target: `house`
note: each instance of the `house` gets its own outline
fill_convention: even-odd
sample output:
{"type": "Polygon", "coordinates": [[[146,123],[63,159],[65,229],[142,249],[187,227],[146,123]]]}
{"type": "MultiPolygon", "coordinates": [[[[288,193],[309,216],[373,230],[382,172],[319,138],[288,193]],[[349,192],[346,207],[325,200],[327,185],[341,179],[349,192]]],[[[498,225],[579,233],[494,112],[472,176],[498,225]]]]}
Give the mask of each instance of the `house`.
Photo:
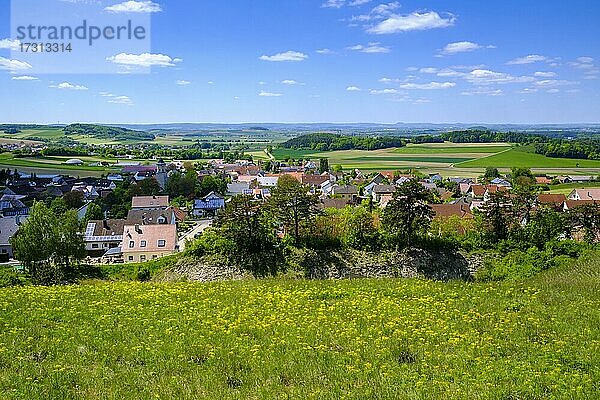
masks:
{"type": "Polygon", "coordinates": [[[83,193],[84,199],[92,201],[96,199],[100,196],[95,186],[82,184],[81,185],[77,185],[73,186],[72,191],[77,191],[83,193]]]}
{"type": "Polygon", "coordinates": [[[233,182],[227,184],[227,194],[231,196],[236,195],[243,194],[245,191],[252,190],[250,183],[246,182],[233,182]]]}
{"type": "Polygon", "coordinates": [[[485,188],[485,192],[483,197],[484,201],[488,201],[489,200],[491,195],[496,193],[503,192],[507,193],[509,190],[509,188],[505,186],[495,185],[487,185],[485,188]]]}
{"type": "Polygon", "coordinates": [[[169,206],[169,196],[137,196],[132,198],[132,209],[156,210],[165,209],[169,206]]]}
{"type": "Polygon", "coordinates": [[[128,225],[159,225],[176,224],[175,214],[172,208],[168,208],[164,210],[155,210],[133,209],[128,212],[126,223],[128,225]]]}
{"type": "Polygon", "coordinates": [[[331,191],[332,195],[338,198],[341,198],[352,204],[356,203],[358,196],[358,188],[353,185],[339,185],[337,186],[333,186],[331,191]]]}
{"type": "Polygon", "coordinates": [[[277,186],[277,185],[280,175],[269,175],[267,176],[261,177],[257,177],[258,185],[261,187],[273,187],[277,186]]]}
{"type": "Polygon", "coordinates": [[[373,201],[378,202],[382,201],[381,200],[382,196],[387,195],[393,195],[393,194],[396,190],[396,186],[392,185],[377,185],[373,188],[372,193],[373,201]]]}
{"type": "Polygon", "coordinates": [[[575,183],[588,183],[593,181],[593,177],[591,176],[577,176],[571,175],[570,177],[569,175],[570,182],[575,183]]]}
{"type": "Polygon", "coordinates": [[[492,185],[499,186],[509,188],[513,187],[512,186],[510,182],[505,179],[501,178],[495,178],[490,182],[492,185]]]}
{"type": "Polygon", "coordinates": [[[558,208],[562,208],[563,205],[566,199],[566,196],[562,194],[539,194],[537,200],[538,206],[545,206],[558,208]]]}
{"type": "Polygon", "coordinates": [[[318,206],[319,209],[323,210],[328,208],[341,209],[342,209],[348,206],[349,204],[347,200],[340,198],[325,198],[327,199],[322,199],[318,206]]]}
{"type": "Polygon", "coordinates": [[[24,222],[27,217],[17,215],[17,216],[8,217],[0,218],[0,260],[7,261],[13,257],[12,247],[10,243],[10,239],[15,235],[18,230],[20,225],[24,222]]]}
{"type": "Polygon", "coordinates": [[[27,196],[21,195],[8,195],[4,194],[0,199],[0,213],[3,217],[23,215],[29,215],[29,208],[21,200],[27,196]]]}
{"type": "Polygon", "coordinates": [[[412,178],[406,176],[402,176],[397,179],[395,183],[399,186],[404,184],[410,181],[412,178]]]}
{"type": "Polygon", "coordinates": [[[372,180],[372,182],[367,185],[363,188],[363,192],[365,196],[372,196],[374,188],[380,184],[372,180]]]}
{"type": "Polygon", "coordinates": [[[552,182],[553,181],[549,178],[545,176],[541,176],[543,177],[535,177],[536,181],[536,184],[541,185],[550,185],[552,182]]]}
{"type": "Polygon", "coordinates": [[[428,180],[428,182],[433,183],[437,182],[441,182],[443,181],[443,177],[439,174],[430,174],[430,176],[428,180]]]}
{"type": "Polygon", "coordinates": [[[211,192],[206,196],[200,199],[195,199],[192,214],[199,217],[209,215],[215,215],[218,210],[225,208],[225,201],[224,197],[217,193],[211,192]]]}
{"type": "Polygon", "coordinates": [[[464,204],[456,203],[458,204],[432,204],[431,207],[435,214],[433,218],[440,219],[445,218],[449,218],[453,216],[470,219],[474,217],[468,205],[464,204]]]}
{"type": "Polygon", "coordinates": [[[143,262],[174,254],[177,250],[177,230],[176,225],[170,224],[165,225],[124,225],[123,238],[121,249],[124,261],[129,263],[136,262],[143,262]]]}
{"type": "Polygon", "coordinates": [[[106,251],[120,246],[123,238],[123,231],[126,221],[122,219],[107,219],[105,220],[93,220],[88,222],[84,235],[84,241],[86,250],[90,256],[95,257],[102,256],[106,251]]]}
{"type": "Polygon", "coordinates": [[[578,207],[589,205],[599,205],[600,203],[599,201],[591,200],[573,200],[567,199],[564,203],[563,207],[563,211],[567,212],[568,211],[576,209],[578,207]]]}
{"type": "Polygon", "coordinates": [[[568,200],[600,200],[600,188],[585,188],[583,189],[576,189],[571,192],[568,196],[568,200]]]}
{"type": "Polygon", "coordinates": [[[324,183],[330,180],[328,175],[302,174],[300,178],[300,182],[305,185],[309,186],[311,189],[318,188],[324,183]]]}
{"type": "Polygon", "coordinates": [[[461,194],[465,195],[466,194],[470,191],[472,184],[473,183],[467,182],[460,182],[459,184],[458,182],[458,187],[461,194]]]}

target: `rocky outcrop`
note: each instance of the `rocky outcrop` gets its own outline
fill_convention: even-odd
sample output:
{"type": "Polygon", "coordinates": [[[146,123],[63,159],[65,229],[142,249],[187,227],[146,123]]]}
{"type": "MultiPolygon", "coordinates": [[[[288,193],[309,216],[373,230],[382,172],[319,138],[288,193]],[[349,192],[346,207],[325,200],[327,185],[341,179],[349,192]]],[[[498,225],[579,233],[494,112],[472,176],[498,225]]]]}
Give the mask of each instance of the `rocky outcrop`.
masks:
{"type": "MultiPolygon", "coordinates": [[[[353,250],[327,251],[320,251],[305,249],[295,249],[286,254],[287,269],[286,276],[293,278],[320,279],[388,278],[411,278],[420,277],[437,280],[471,280],[473,275],[483,263],[483,256],[465,256],[457,252],[430,251],[419,249],[409,249],[399,252],[369,252],[353,250]]],[[[186,280],[208,282],[230,280],[253,279],[252,274],[240,268],[227,265],[223,259],[206,257],[200,260],[188,258],[181,259],[176,265],[160,273],[154,280],[159,281],[175,281],[186,280]]]]}
{"type": "Polygon", "coordinates": [[[324,253],[307,250],[303,250],[301,254],[296,255],[297,260],[296,264],[304,270],[305,277],[311,279],[338,279],[400,277],[406,278],[423,277],[438,280],[471,280],[472,272],[468,260],[459,253],[439,252],[428,251],[420,249],[410,249],[400,252],[379,252],[375,253],[349,250],[324,253]]]}

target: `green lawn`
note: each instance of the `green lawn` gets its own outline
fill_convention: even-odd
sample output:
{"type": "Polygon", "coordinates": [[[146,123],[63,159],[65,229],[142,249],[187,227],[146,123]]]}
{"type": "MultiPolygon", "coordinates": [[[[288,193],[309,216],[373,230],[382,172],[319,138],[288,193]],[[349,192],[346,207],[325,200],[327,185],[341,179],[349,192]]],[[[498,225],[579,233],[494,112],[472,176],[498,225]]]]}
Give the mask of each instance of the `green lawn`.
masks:
{"type": "Polygon", "coordinates": [[[499,143],[483,144],[461,144],[447,143],[437,144],[426,144],[410,145],[395,150],[396,153],[403,154],[425,154],[429,155],[440,154],[450,154],[454,155],[461,154],[474,154],[483,153],[480,155],[497,153],[511,149],[511,145],[499,143]]]}
{"type": "Polygon", "coordinates": [[[563,168],[567,169],[580,168],[600,168],[600,161],[596,160],[583,160],[559,158],[551,158],[525,151],[521,149],[514,149],[494,155],[460,163],[456,167],[465,168],[483,168],[487,167],[510,168],[514,167],[537,168],[563,168]]]}
{"type": "Polygon", "coordinates": [[[338,281],[263,280],[206,284],[192,283],[162,284],[120,283],[99,283],[62,287],[24,287],[0,289],[1,322],[0,339],[0,398],[5,399],[275,399],[591,399],[599,396],[600,366],[600,268],[597,255],[570,268],[561,268],[523,282],[471,283],[397,279],[338,281]]]}

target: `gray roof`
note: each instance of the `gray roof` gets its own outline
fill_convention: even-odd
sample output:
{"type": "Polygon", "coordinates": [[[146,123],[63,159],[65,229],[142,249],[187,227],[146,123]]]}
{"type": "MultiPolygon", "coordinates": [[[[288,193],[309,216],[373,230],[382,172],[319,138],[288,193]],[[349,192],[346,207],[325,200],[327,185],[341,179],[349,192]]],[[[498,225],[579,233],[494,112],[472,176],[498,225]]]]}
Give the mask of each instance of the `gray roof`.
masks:
{"type": "Polygon", "coordinates": [[[170,224],[174,223],[174,214],[172,210],[147,210],[133,209],[128,212],[126,224],[131,225],[139,224],[142,225],[153,225],[160,224],[157,222],[160,217],[164,217],[166,220],[165,224],[170,224]]]}
{"type": "Polygon", "coordinates": [[[394,193],[396,190],[396,186],[392,185],[378,185],[373,188],[373,192],[376,193],[394,193]]]}
{"type": "Polygon", "coordinates": [[[333,193],[336,194],[358,194],[358,190],[356,186],[350,185],[345,185],[343,186],[337,186],[333,187],[333,193]]]}
{"type": "Polygon", "coordinates": [[[25,221],[25,217],[16,217],[8,217],[0,218],[0,245],[9,245],[9,240],[17,231],[19,227],[18,221],[21,223],[25,221]]]}

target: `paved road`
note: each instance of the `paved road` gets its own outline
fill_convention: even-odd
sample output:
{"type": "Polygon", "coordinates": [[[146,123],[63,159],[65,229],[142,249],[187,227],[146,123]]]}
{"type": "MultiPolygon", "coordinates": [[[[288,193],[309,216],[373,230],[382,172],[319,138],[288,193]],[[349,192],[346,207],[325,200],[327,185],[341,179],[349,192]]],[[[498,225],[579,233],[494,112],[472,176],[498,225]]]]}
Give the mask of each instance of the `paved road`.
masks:
{"type": "Polygon", "coordinates": [[[212,225],[212,220],[201,220],[192,230],[188,232],[179,239],[178,243],[179,251],[183,251],[185,248],[185,244],[186,240],[193,240],[196,235],[204,231],[204,230],[212,225]]]}

